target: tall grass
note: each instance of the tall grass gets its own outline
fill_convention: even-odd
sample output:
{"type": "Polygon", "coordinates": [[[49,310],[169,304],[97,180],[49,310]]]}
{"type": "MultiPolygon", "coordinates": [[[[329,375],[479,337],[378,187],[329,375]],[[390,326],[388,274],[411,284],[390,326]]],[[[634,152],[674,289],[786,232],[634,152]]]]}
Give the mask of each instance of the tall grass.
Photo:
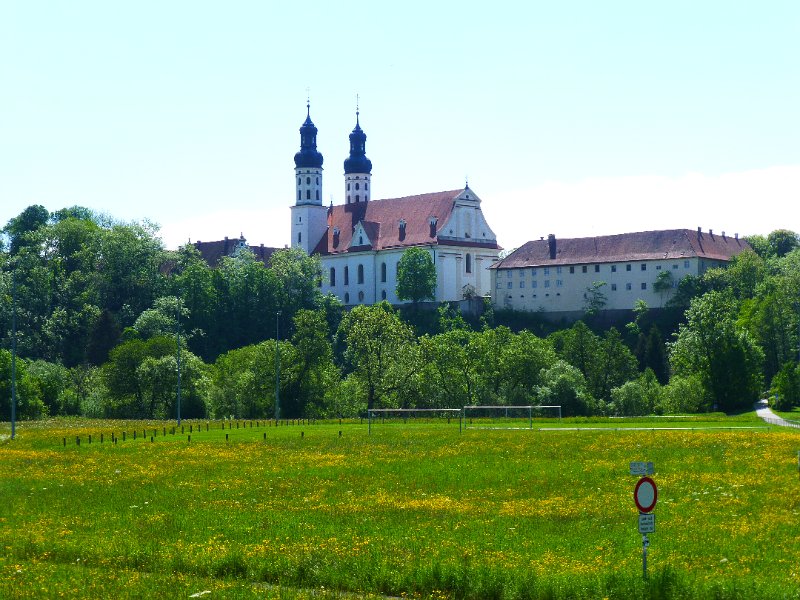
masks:
{"type": "Polygon", "coordinates": [[[442,598],[800,598],[800,479],[797,468],[800,432],[772,430],[692,431],[535,431],[467,430],[459,435],[458,425],[373,426],[372,435],[358,422],[259,427],[199,423],[163,437],[164,424],[75,421],[21,425],[17,440],[0,443],[0,597],[113,596],[185,597],[203,590],[211,597],[341,597],[345,593],[442,598]],[[656,531],[650,538],[647,581],[642,578],[641,543],[632,495],[636,477],[627,474],[629,461],[654,460],[659,491],[656,531]]]}

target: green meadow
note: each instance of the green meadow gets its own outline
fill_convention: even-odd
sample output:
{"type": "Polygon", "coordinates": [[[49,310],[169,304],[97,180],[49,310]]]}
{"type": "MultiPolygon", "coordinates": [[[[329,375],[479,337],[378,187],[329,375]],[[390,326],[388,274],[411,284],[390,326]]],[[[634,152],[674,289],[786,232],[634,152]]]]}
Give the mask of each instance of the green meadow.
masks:
{"type": "Polygon", "coordinates": [[[533,429],[480,428],[420,420],[375,422],[369,434],[367,421],[293,423],[187,421],[173,431],[174,423],[71,420],[21,423],[12,442],[7,422],[0,431],[0,598],[98,597],[201,598],[620,598],[800,598],[800,430],[765,427],[749,413],[738,417],[707,416],[678,419],[593,419],[536,422],[533,429]],[[630,461],[653,461],[659,493],[645,579],[633,492],[637,477],[629,474],[630,461]]]}

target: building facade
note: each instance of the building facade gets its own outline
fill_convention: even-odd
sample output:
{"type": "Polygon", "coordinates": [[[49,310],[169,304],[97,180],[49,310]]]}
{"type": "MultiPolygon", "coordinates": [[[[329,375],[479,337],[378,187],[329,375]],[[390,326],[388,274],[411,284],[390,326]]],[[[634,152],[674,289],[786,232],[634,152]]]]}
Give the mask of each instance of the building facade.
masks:
{"type": "Polygon", "coordinates": [[[731,258],[750,246],[736,234],[732,237],[701,231],[699,227],[696,232],[686,229],[640,232],[606,236],[557,240],[554,235],[528,242],[491,266],[492,301],[495,307],[525,311],[535,311],[552,318],[579,318],[586,310],[593,297],[593,289],[598,290],[605,298],[604,310],[631,310],[640,298],[651,307],[662,307],[674,294],[680,279],[688,275],[700,275],[708,269],[727,265],[731,258]]]}
{"type": "Polygon", "coordinates": [[[476,295],[489,295],[491,287],[490,265],[497,260],[500,248],[481,210],[481,199],[466,185],[464,189],[422,194],[399,198],[374,200],[371,195],[371,178],[372,164],[365,153],[366,135],[360,126],[358,111],[356,125],[350,136],[350,154],[344,162],[344,205],[322,206],[323,155],[317,150],[316,138],[318,130],[310,120],[310,107],[306,119],[300,129],[301,149],[295,155],[296,196],[291,211],[291,246],[302,248],[310,255],[319,254],[322,265],[322,292],[335,294],[345,305],[370,304],[386,300],[394,304],[403,303],[396,297],[397,265],[404,251],[411,247],[420,247],[429,252],[436,269],[437,279],[435,301],[453,301],[476,295]]]}

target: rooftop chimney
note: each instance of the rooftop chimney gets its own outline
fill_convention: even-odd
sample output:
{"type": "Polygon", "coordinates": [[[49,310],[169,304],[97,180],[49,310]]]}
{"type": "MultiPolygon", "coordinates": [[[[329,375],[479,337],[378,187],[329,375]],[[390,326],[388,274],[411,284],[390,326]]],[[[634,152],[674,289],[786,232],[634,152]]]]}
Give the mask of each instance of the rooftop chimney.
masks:
{"type": "Polygon", "coordinates": [[[548,240],[549,254],[551,260],[556,258],[557,249],[556,238],[554,234],[548,234],[548,240]]]}

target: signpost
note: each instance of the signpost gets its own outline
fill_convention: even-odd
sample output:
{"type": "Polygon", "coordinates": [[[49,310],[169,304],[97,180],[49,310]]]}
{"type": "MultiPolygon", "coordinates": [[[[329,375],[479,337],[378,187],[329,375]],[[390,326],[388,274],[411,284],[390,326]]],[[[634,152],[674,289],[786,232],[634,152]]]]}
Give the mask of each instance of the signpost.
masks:
{"type": "Polygon", "coordinates": [[[655,516],[652,512],[657,502],[658,496],[658,491],[655,481],[649,476],[655,473],[654,464],[650,462],[630,462],[630,474],[641,476],[634,487],[634,501],[639,512],[638,530],[642,537],[643,578],[647,579],[647,552],[649,545],[649,539],[647,534],[655,532],[655,516]]]}

